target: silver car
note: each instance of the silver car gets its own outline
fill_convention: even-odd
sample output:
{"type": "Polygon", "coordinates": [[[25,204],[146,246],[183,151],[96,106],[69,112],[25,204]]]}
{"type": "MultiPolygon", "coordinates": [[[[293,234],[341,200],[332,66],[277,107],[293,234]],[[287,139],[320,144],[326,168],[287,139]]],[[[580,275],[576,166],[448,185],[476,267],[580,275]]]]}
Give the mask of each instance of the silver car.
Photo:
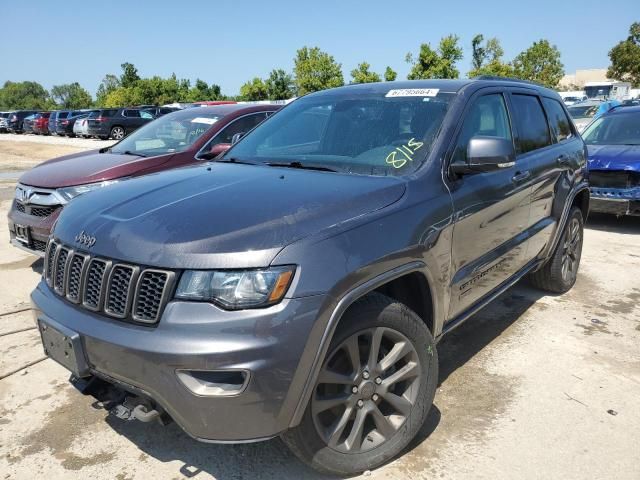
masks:
{"type": "Polygon", "coordinates": [[[85,116],[76,120],[73,127],[73,133],[78,137],[88,137],[88,124],[85,116]]]}

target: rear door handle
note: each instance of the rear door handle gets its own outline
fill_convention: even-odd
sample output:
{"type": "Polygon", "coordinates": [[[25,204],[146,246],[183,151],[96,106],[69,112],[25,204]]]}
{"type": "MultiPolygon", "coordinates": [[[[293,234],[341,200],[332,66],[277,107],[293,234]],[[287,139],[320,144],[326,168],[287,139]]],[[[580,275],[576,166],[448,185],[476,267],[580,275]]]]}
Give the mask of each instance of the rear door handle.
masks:
{"type": "Polygon", "coordinates": [[[517,172],[512,178],[512,182],[515,183],[520,183],[526,180],[531,176],[530,171],[525,171],[523,172],[517,172]]]}

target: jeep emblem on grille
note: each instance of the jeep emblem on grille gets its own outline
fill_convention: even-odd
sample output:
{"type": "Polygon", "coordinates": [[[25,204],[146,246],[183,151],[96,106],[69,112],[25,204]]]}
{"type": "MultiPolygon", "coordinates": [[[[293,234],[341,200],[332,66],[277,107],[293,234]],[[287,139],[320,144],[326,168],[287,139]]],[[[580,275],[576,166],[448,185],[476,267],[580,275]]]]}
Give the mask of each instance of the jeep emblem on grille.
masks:
{"type": "Polygon", "coordinates": [[[83,229],[75,238],[75,242],[85,246],[90,249],[96,242],[96,238],[85,233],[83,229]]]}

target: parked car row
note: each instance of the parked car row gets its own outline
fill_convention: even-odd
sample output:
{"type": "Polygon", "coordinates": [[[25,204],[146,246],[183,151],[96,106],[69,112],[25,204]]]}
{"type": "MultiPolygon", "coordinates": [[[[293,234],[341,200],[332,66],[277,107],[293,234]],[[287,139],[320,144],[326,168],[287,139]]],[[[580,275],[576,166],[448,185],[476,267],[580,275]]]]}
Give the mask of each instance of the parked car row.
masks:
{"type": "Polygon", "coordinates": [[[124,108],[45,111],[24,110],[9,112],[0,112],[0,132],[21,133],[30,133],[42,135],[49,135],[90,137],[119,140],[146,123],[156,118],[179,109],[174,107],[145,106],[124,108]]]}

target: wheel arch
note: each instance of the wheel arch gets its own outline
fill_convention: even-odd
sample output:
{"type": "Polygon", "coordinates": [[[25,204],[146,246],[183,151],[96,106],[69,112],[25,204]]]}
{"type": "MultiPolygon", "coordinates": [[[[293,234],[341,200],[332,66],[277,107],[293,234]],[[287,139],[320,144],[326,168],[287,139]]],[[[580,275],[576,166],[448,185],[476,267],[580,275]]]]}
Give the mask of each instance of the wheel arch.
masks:
{"type": "Polygon", "coordinates": [[[415,261],[397,267],[379,275],[357,286],[342,296],[331,313],[303,390],[292,417],[289,426],[294,428],[301,420],[311,395],[319,372],[328,352],[329,347],[337,327],[346,312],[357,300],[372,292],[379,292],[407,305],[424,321],[435,339],[439,333],[434,331],[438,324],[435,317],[437,297],[433,288],[434,280],[423,261],[415,261]],[[419,298],[425,293],[429,298],[419,298]]]}

